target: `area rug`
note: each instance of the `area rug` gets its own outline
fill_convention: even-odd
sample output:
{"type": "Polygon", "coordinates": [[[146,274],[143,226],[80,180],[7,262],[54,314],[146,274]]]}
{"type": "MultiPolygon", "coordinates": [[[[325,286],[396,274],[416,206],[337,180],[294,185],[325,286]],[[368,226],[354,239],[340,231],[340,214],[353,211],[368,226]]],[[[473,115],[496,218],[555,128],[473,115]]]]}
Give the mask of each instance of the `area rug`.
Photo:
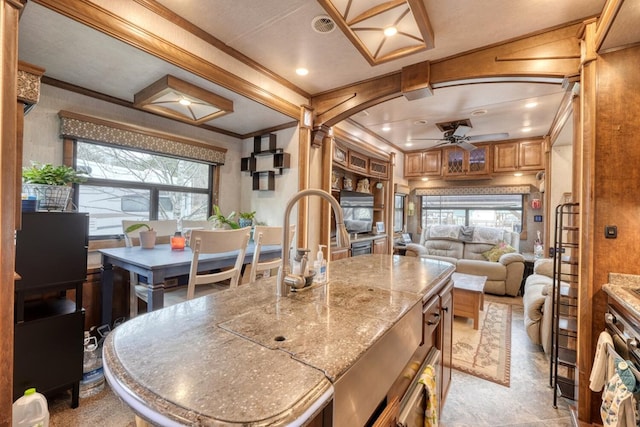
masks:
{"type": "Polygon", "coordinates": [[[479,326],[478,330],[473,329],[473,320],[460,317],[454,317],[453,328],[453,356],[452,367],[456,369],[489,381],[510,387],[511,331],[511,305],[485,301],[484,310],[480,312],[479,326]]]}

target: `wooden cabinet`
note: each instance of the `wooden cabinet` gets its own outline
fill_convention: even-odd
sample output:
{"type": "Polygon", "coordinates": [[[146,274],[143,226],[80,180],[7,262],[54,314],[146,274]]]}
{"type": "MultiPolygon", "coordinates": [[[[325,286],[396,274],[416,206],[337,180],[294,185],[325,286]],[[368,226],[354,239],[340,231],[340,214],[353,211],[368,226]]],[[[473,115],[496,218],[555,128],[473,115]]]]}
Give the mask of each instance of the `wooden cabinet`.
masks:
{"type": "Polygon", "coordinates": [[[369,159],[365,156],[355,152],[349,150],[348,161],[348,168],[356,172],[365,174],[369,174],[369,159]]]}
{"type": "Polygon", "coordinates": [[[387,237],[381,237],[383,238],[374,239],[373,242],[373,253],[376,254],[386,254],[387,252],[387,237]]]}
{"type": "Polygon", "coordinates": [[[440,176],[442,172],[442,150],[433,150],[422,152],[407,153],[405,156],[405,177],[437,176],[440,176]]]}
{"type": "Polygon", "coordinates": [[[543,170],[545,157],[543,140],[535,140],[531,141],[525,141],[502,143],[494,144],[494,164],[493,171],[497,173],[503,172],[532,171],[543,170]]]}
{"type": "Polygon", "coordinates": [[[346,167],[348,164],[347,159],[348,161],[348,154],[347,150],[341,147],[337,144],[334,144],[333,157],[333,163],[339,165],[346,167]]]}
{"type": "Polygon", "coordinates": [[[479,143],[474,151],[468,151],[458,147],[448,147],[442,149],[444,162],[443,175],[446,177],[459,177],[488,176],[490,171],[489,167],[490,163],[489,158],[489,145],[481,145],[479,143]]]}
{"type": "Polygon", "coordinates": [[[519,170],[540,170],[544,169],[545,163],[545,156],[544,141],[540,140],[541,141],[524,141],[519,143],[519,170]]]}
{"type": "Polygon", "coordinates": [[[380,161],[375,159],[369,159],[369,174],[374,177],[377,177],[383,179],[389,179],[389,162],[380,161]]]}
{"type": "Polygon", "coordinates": [[[348,248],[338,248],[332,247],[330,251],[330,261],[333,261],[345,258],[348,258],[350,255],[350,249],[348,248]]]}

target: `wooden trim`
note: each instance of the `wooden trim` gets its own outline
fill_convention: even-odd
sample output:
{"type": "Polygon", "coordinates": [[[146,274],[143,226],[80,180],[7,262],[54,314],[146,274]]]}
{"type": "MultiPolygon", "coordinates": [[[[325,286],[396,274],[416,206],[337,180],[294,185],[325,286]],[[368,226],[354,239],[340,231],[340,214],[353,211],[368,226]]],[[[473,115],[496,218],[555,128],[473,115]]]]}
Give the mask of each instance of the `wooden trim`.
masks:
{"type": "Polygon", "coordinates": [[[595,36],[593,40],[594,46],[594,53],[599,51],[605,39],[612,27],[616,17],[622,6],[625,0],[607,0],[597,21],[595,32],[595,36]]]}
{"type": "Polygon", "coordinates": [[[366,142],[339,128],[335,127],[333,131],[334,138],[347,145],[351,148],[355,148],[359,152],[368,156],[377,158],[378,159],[386,161],[390,161],[390,155],[389,153],[371,145],[372,144],[366,142]]]}
{"type": "MultiPolygon", "coordinates": [[[[496,45],[468,52],[452,57],[429,63],[430,83],[434,86],[447,83],[451,85],[466,84],[468,79],[495,78],[499,81],[510,81],[511,77],[532,77],[564,78],[579,72],[581,54],[578,33],[582,26],[581,22],[568,25],[496,45]]],[[[311,104],[317,113],[315,126],[325,125],[330,127],[371,106],[402,96],[402,71],[363,81],[312,96],[311,104]]]]}
{"type": "Polygon", "coordinates": [[[0,103],[0,163],[2,167],[2,178],[0,182],[0,247],[0,299],[2,306],[0,313],[0,425],[7,426],[12,425],[14,315],[14,307],[15,249],[14,251],[17,202],[16,193],[19,187],[19,181],[16,183],[17,171],[22,166],[17,164],[17,151],[16,140],[18,133],[17,71],[18,67],[18,23],[23,4],[16,0],[2,0],[0,11],[0,56],[2,60],[0,66],[0,92],[2,96],[0,103]]]}
{"type": "Polygon", "coordinates": [[[207,32],[181,17],[155,0],[133,0],[137,3],[185,30],[223,52],[266,76],[271,79],[304,97],[311,98],[309,94],[289,81],[238,51],[223,42],[207,32]]]}
{"type": "MultiPolygon", "coordinates": [[[[579,188],[579,194],[573,194],[574,200],[579,200],[580,206],[579,269],[578,310],[580,314],[578,321],[577,366],[579,367],[578,374],[578,417],[581,422],[592,422],[592,406],[599,406],[597,401],[592,402],[592,394],[588,387],[590,372],[595,348],[592,335],[601,332],[593,330],[593,320],[594,296],[600,285],[594,283],[596,276],[594,269],[597,264],[594,259],[595,255],[594,245],[595,209],[594,197],[595,191],[596,166],[595,162],[596,138],[597,61],[583,61],[581,76],[580,108],[581,114],[581,146],[573,147],[580,149],[580,162],[573,166],[579,168],[580,183],[574,183],[575,188],[579,188]]],[[[595,49],[596,23],[594,22],[585,27],[585,45],[595,49]]],[[[585,57],[593,57],[596,52],[584,52],[585,57]]]]}
{"type": "Polygon", "coordinates": [[[553,145],[573,112],[573,100],[577,95],[574,90],[574,88],[578,83],[573,82],[566,90],[555,117],[550,127],[549,133],[551,145],[553,145]]]}
{"type": "MultiPolygon", "coordinates": [[[[327,193],[331,194],[331,180],[332,172],[333,150],[335,142],[334,138],[330,136],[325,138],[321,147],[321,167],[322,171],[321,180],[321,189],[325,190],[327,193]]],[[[332,207],[325,200],[321,200],[321,206],[320,229],[320,236],[319,243],[327,246],[327,250],[324,255],[326,259],[330,259],[330,250],[331,244],[330,240],[331,226],[331,215],[332,207]]]]}
{"type": "Polygon", "coordinates": [[[35,2],[56,12],[157,57],[196,75],[230,90],[297,120],[299,115],[299,107],[292,103],[246,80],[240,78],[210,62],[206,61],[183,48],[150,32],[148,29],[140,27],[91,2],[69,2],[65,0],[32,0],[35,2]]]}
{"type": "MultiPolygon", "coordinates": [[[[309,188],[309,181],[310,179],[309,172],[311,137],[311,129],[299,129],[298,156],[298,191],[304,190],[309,188]]],[[[308,224],[309,220],[308,215],[308,198],[304,197],[297,202],[297,225],[296,229],[297,247],[304,248],[308,248],[308,224]]]]}

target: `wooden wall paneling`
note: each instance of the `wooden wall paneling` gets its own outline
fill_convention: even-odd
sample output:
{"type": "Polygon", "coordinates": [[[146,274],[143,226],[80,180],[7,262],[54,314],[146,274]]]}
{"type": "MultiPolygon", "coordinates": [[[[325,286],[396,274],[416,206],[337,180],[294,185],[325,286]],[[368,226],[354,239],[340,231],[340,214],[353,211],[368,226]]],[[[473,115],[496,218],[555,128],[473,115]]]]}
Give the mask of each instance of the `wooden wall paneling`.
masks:
{"type": "MultiPolygon", "coordinates": [[[[608,282],[608,273],[640,274],[640,265],[632,259],[640,255],[640,241],[638,237],[637,226],[640,209],[640,201],[637,195],[637,188],[640,181],[640,170],[630,165],[640,165],[640,149],[637,143],[637,137],[640,133],[640,121],[636,120],[640,112],[640,77],[638,70],[640,55],[640,46],[601,55],[596,62],[596,120],[594,153],[595,171],[593,193],[593,303],[591,312],[593,316],[591,343],[595,343],[604,326],[603,317],[607,298],[601,290],[601,285],[608,282]],[[606,239],[603,230],[606,225],[617,225],[619,234],[616,239],[606,239]],[[633,254],[630,258],[621,254],[633,254]]],[[[591,357],[595,350],[591,345],[591,357]]]]}

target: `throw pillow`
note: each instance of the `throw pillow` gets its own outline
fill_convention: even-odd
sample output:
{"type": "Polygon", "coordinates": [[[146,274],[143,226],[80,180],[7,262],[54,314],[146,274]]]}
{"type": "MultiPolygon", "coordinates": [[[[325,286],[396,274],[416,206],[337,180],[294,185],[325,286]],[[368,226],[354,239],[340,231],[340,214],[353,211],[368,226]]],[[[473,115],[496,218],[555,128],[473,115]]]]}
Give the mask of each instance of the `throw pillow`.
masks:
{"type": "Polygon", "coordinates": [[[509,253],[516,252],[515,248],[512,247],[504,242],[500,242],[490,249],[482,254],[488,261],[497,262],[503,254],[509,253]]]}

